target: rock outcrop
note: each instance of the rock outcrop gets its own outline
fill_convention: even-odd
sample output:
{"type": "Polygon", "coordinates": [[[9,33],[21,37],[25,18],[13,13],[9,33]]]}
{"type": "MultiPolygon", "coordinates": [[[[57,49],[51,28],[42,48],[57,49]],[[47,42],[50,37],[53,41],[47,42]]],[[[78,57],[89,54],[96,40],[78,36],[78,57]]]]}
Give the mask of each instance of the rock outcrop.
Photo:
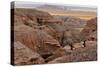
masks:
{"type": "Polygon", "coordinates": [[[43,58],[36,52],[30,49],[21,43],[22,42],[16,41],[18,42],[14,42],[14,65],[18,65],[31,64],[41,64],[45,63],[43,58]]]}
{"type": "Polygon", "coordinates": [[[14,25],[12,31],[13,32],[14,32],[14,60],[15,65],[35,64],[52,63],[57,63],[68,62],[90,60],[96,60],[96,47],[94,48],[94,47],[96,43],[96,32],[97,34],[96,25],[96,19],[92,19],[87,22],[87,24],[86,25],[86,21],[78,18],[73,17],[69,17],[57,19],[51,15],[49,13],[34,9],[27,9],[21,8],[17,8],[15,9],[14,20],[14,25]],[[84,29],[80,32],[79,29],[77,32],[76,28],[80,28],[84,29]],[[92,55],[92,52],[93,52],[93,55],[91,58],[90,55],[92,55]],[[88,55],[88,58],[83,58],[86,57],[87,57],[88,55]],[[85,45],[86,47],[83,46],[85,45]],[[91,51],[90,50],[94,49],[91,51]],[[83,40],[82,38],[83,36],[83,40]],[[85,57],[84,55],[85,53],[85,57]],[[95,59],[93,59],[94,57],[95,59]]]}
{"type": "Polygon", "coordinates": [[[60,48],[60,45],[58,41],[43,31],[44,30],[33,29],[29,27],[23,25],[23,28],[22,26],[22,25],[17,28],[16,26],[15,30],[16,29],[14,33],[15,35],[14,39],[15,38],[14,40],[17,41],[19,41],[31,49],[36,51],[42,56],[44,56],[48,54],[52,54],[53,52],[59,48],[60,48]]]}
{"type": "MultiPolygon", "coordinates": [[[[85,39],[89,39],[89,35],[90,35],[95,32],[97,31],[97,18],[93,18],[93,19],[87,21],[87,23],[83,30],[81,31],[80,35],[82,35],[82,38],[85,39]]],[[[96,35],[98,33],[93,34],[96,35]]]]}

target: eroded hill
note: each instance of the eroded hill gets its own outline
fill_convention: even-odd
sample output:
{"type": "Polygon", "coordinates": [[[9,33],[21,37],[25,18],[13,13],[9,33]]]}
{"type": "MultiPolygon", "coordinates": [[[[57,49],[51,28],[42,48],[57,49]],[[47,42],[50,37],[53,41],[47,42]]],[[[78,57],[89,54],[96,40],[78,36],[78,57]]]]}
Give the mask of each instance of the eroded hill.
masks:
{"type": "MultiPolygon", "coordinates": [[[[96,48],[94,48],[92,49],[93,46],[96,46],[96,39],[92,40],[82,39],[81,35],[87,36],[92,36],[97,33],[90,32],[92,33],[88,35],[85,35],[87,32],[91,30],[93,26],[93,31],[95,26],[97,25],[93,25],[97,23],[94,23],[95,19],[94,20],[90,20],[87,22],[85,20],[74,17],[67,17],[63,19],[60,17],[62,19],[59,19],[53,16],[46,12],[41,11],[34,9],[30,9],[16,8],[14,11],[14,21],[12,27],[12,29],[14,25],[14,29],[12,30],[14,33],[14,43],[13,45],[17,47],[11,47],[15,49],[14,56],[15,58],[16,56],[15,63],[13,64],[17,65],[30,64],[35,64],[52,63],[57,63],[58,61],[55,60],[60,59],[59,60],[59,62],[63,62],[76,61],[91,60],[96,60],[96,48]],[[88,26],[91,29],[86,32],[85,32],[81,34],[81,31],[80,31],[75,28],[80,28],[80,27],[82,28],[82,32],[87,29],[88,26]],[[74,55],[73,60],[67,59],[70,55],[74,55]],[[92,52],[88,52],[93,49],[93,58],[89,55],[92,55],[92,52]],[[83,57],[84,55],[85,52],[88,58],[83,57]],[[23,61],[22,57],[26,57],[29,59],[24,59],[24,61],[23,61]],[[26,52],[26,54],[30,53],[30,55],[24,55],[25,52],[26,52]],[[25,49],[20,49],[20,46],[24,48],[25,49]],[[92,24],[87,23],[89,22],[93,22],[93,24],[91,23],[92,24]],[[36,54],[37,57],[33,57],[36,56],[32,54],[36,54]],[[67,60],[63,60],[64,57],[67,60]],[[78,56],[80,56],[81,57],[79,59],[78,56]],[[78,50],[80,50],[80,52],[77,51],[78,50]],[[82,54],[80,55],[79,53],[80,53],[82,54]],[[86,45],[88,46],[83,46],[86,45]],[[22,54],[23,54],[23,55],[19,55],[22,54]],[[17,50],[18,48],[18,52],[17,50]],[[76,54],[77,52],[77,56],[76,54]],[[85,25],[82,25],[83,24],[85,25]],[[94,45],[91,45],[92,44],[94,45]],[[90,49],[87,49],[88,48],[90,49]],[[94,58],[95,56],[95,59],[94,58]],[[33,59],[30,59],[31,58],[33,59]],[[75,59],[76,58],[78,59],[75,59]]],[[[95,36],[94,36],[95,38],[97,37],[95,36]]],[[[96,29],[95,27],[95,29],[96,32],[96,29]]]]}

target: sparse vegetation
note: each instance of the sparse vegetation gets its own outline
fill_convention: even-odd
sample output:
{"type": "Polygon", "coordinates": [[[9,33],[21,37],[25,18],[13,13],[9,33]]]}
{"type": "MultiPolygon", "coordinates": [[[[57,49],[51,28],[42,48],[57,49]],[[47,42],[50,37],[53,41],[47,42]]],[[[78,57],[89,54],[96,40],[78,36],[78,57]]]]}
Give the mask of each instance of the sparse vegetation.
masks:
{"type": "Polygon", "coordinates": [[[15,11],[14,26],[14,43],[13,45],[18,47],[12,47],[13,48],[16,50],[14,54],[15,54],[14,57],[16,57],[15,62],[14,64],[16,65],[35,64],[52,63],[67,62],[84,61],[93,61],[97,60],[96,46],[97,44],[95,43],[97,39],[96,38],[97,31],[96,26],[97,23],[96,19],[90,19],[90,20],[86,22],[86,20],[75,17],[67,16],[56,16],[58,17],[49,14],[48,12],[40,11],[41,10],[32,9],[16,8],[15,11]],[[94,41],[93,42],[94,45],[89,47],[90,46],[86,46],[87,42],[88,44],[90,43],[91,45],[90,41],[94,41]],[[66,50],[67,46],[71,47],[71,49],[67,49],[66,50]],[[24,59],[24,61],[23,61],[22,57],[27,58],[28,56],[28,59],[24,59]],[[28,50],[30,52],[31,54],[28,54],[28,50]],[[23,53],[27,52],[26,53],[27,55],[24,54],[23,53]],[[17,48],[18,48],[18,51],[20,52],[17,52],[17,48]],[[24,47],[25,49],[24,50],[22,49],[24,47]],[[19,54],[23,54],[22,56],[19,54]],[[21,48],[20,46],[21,44],[21,48]],[[64,48],[65,46],[66,48],[64,48]],[[34,52],[34,56],[33,54],[34,52]],[[18,44],[15,44],[16,43],[18,44]],[[83,46],[85,47],[82,47],[83,46]],[[24,62],[25,61],[27,62],[24,62]]]}

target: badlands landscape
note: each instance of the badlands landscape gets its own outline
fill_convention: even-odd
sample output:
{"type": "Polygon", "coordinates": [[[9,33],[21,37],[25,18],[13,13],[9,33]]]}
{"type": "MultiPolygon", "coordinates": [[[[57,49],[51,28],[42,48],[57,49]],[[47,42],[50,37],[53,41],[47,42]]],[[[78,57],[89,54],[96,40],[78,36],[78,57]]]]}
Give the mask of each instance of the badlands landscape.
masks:
{"type": "MultiPolygon", "coordinates": [[[[97,19],[96,14],[95,12],[91,12],[87,13],[83,11],[83,14],[82,11],[76,12],[68,13],[68,11],[63,13],[63,11],[62,10],[63,15],[61,14],[61,10],[54,14],[52,12],[46,11],[45,10],[45,9],[38,7],[37,9],[35,8],[31,9],[27,8],[17,8],[11,9],[12,15],[11,13],[11,18],[13,18],[11,24],[11,31],[12,35],[11,44],[12,42],[11,49],[11,63],[14,65],[21,65],[40,64],[44,64],[63,63],[73,62],[92,61],[96,61],[97,59],[97,19]],[[79,15],[80,13],[80,17],[79,15]],[[67,14],[64,14],[65,13],[67,14]]],[[[71,12],[70,10],[69,12],[71,12]]]]}

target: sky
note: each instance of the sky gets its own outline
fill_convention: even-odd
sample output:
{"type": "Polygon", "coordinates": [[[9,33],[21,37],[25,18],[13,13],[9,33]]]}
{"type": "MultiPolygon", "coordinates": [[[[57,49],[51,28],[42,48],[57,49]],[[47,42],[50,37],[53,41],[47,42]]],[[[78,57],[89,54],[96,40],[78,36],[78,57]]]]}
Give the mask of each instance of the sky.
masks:
{"type": "Polygon", "coordinates": [[[71,9],[78,10],[83,10],[96,11],[97,9],[98,8],[94,5],[86,5],[82,4],[84,5],[80,4],[82,5],[78,4],[79,5],[73,4],[64,4],[52,3],[38,2],[24,1],[15,1],[15,8],[35,8],[39,6],[47,4],[52,5],[58,5],[59,7],[59,5],[63,7],[64,6],[66,6],[71,9]]]}

